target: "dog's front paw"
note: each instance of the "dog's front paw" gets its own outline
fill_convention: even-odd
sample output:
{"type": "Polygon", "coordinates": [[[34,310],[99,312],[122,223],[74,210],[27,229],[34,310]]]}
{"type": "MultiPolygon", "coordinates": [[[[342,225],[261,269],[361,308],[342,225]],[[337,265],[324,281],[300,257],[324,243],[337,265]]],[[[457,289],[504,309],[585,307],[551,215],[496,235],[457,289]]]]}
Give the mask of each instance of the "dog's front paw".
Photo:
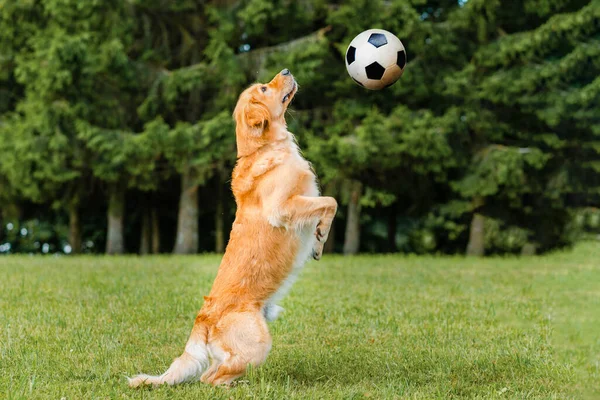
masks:
{"type": "Polygon", "coordinates": [[[317,261],[321,259],[324,249],[324,242],[322,241],[317,241],[314,246],[313,248],[312,255],[313,259],[317,260],[317,261]]]}

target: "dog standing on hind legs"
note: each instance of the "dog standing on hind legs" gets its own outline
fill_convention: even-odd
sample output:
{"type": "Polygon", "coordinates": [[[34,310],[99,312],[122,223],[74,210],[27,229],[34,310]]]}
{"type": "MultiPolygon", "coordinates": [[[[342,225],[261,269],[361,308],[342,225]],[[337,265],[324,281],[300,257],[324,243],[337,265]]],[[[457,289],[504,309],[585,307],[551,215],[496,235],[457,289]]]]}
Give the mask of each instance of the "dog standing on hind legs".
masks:
{"type": "Polygon", "coordinates": [[[197,379],[212,385],[228,385],[244,374],[248,365],[258,366],[264,362],[271,348],[271,337],[266,323],[275,319],[282,310],[277,304],[288,291],[308,258],[320,259],[337,209],[337,202],[332,197],[320,197],[315,175],[310,165],[301,155],[292,133],[287,130],[284,113],[297,90],[297,85],[289,70],[284,69],[267,84],[253,84],[241,94],[234,112],[238,158],[232,177],[232,188],[238,208],[228,244],[212,288],[196,318],[183,354],[174,360],[166,372],[159,376],[139,375],[129,379],[129,386],[176,384],[197,379]]]}

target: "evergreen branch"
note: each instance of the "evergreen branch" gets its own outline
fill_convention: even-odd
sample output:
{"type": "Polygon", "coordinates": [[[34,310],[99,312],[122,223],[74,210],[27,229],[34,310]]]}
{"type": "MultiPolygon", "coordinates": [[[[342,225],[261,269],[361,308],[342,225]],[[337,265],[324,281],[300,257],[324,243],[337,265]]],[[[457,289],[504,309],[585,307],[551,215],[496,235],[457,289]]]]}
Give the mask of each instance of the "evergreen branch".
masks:
{"type": "Polygon", "coordinates": [[[503,36],[497,41],[490,45],[483,48],[477,52],[476,58],[481,65],[490,67],[512,64],[516,61],[529,61],[552,53],[561,42],[558,38],[572,43],[576,43],[597,33],[600,22],[600,9],[598,1],[592,1],[586,6],[575,12],[555,15],[542,25],[534,30],[503,36]]]}
{"type": "Polygon", "coordinates": [[[307,44],[316,42],[324,37],[326,33],[332,29],[331,26],[327,26],[305,36],[272,46],[261,48],[242,53],[236,55],[237,60],[240,61],[245,71],[248,73],[252,71],[256,71],[258,76],[263,71],[267,59],[269,55],[278,52],[288,52],[307,44]]]}

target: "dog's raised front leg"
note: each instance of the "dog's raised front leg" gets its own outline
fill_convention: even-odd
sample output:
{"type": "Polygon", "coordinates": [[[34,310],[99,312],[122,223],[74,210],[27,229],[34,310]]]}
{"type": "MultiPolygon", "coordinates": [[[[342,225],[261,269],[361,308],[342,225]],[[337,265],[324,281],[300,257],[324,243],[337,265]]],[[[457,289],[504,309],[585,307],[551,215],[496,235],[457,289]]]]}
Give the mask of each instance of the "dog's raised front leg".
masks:
{"type": "Polygon", "coordinates": [[[317,221],[315,235],[317,240],[313,249],[313,258],[317,260],[321,258],[323,251],[323,247],[328,237],[335,214],[337,210],[337,201],[332,197],[320,197],[294,196],[284,204],[283,212],[292,227],[300,226],[317,221]]]}

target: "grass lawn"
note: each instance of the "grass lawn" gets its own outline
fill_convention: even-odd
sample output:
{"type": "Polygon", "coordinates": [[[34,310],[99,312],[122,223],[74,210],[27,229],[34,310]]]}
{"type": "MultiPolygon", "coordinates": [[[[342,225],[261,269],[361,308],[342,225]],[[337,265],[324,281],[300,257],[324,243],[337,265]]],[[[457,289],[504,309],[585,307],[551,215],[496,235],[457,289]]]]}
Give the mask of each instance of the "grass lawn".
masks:
{"type": "Polygon", "coordinates": [[[535,258],[466,259],[459,257],[368,256],[349,258],[326,255],[322,261],[309,263],[289,296],[282,303],[286,313],[271,325],[274,347],[265,365],[249,373],[244,382],[231,389],[214,389],[199,383],[153,389],[128,389],[125,377],[139,372],[160,373],[181,353],[195,315],[211,285],[220,259],[216,256],[178,257],[40,257],[18,256],[0,257],[0,399],[168,399],[256,399],[443,398],[600,398],[600,244],[586,243],[573,250],[535,258]]]}

